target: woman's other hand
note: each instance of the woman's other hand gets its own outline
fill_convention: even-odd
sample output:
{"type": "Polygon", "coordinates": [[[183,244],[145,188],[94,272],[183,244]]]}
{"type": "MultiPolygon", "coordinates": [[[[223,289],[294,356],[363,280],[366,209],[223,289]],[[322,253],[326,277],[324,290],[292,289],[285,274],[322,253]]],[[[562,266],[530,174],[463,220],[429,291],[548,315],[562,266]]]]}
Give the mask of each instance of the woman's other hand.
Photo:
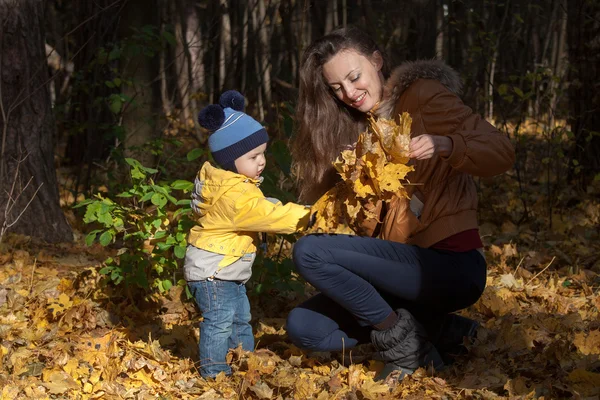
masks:
{"type": "Polygon", "coordinates": [[[453,143],[451,139],[445,136],[424,134],[411,139],[409,147],[410,152],[409,157],[419,160],[423,160],[431,158],[435,155],[446,157],[451,154],[453,147],[453,143]]]}

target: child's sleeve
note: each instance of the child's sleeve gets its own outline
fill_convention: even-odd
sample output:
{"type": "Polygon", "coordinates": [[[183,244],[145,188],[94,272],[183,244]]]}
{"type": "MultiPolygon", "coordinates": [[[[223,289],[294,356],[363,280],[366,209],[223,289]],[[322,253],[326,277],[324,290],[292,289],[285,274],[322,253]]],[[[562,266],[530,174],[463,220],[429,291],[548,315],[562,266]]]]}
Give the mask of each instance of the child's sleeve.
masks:
{"type": "Polygon", "coordinates": [[[236,202],[235,206],[236,212],[233,220],[236,231],[246,231],[289,234],[301,231],[307,228],[309,222],[310,208],[308,207],[292,203],[283,204],[278,201],[273,203],[272,199],[267,199],[258,188],[250,193],[246,192],[244,196],[236,202]]]}

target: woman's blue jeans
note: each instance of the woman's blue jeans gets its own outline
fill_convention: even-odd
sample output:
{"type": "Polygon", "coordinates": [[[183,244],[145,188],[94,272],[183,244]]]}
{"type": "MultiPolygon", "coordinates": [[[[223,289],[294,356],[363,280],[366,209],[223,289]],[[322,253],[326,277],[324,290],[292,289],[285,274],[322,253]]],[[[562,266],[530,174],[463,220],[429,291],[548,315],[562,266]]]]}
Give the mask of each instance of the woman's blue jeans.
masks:
{"type": "MultiPolygon", "coordinates": [[[[287,318],[287,331],[292,342],[301,348],[318,351],[330,351],[351,348],[357,344],[369,342],[369,334],[373,326],[383,322],[395,309],[402,308],[409,310],[428,332],[439,333],[444,315],[465,308],[477,301],[485,287],[487,266],[484,258],[477,249],[462,253],[430,249],[367,237],[316,234],[303,237],[294,246],[293,257],[297,270],[302,277],[321,292],[292,310],[287,318]]],[[[431,342],[436,341],[432,333],[431,342]]]]}
{"type": "Polygon", "coordinates": [[[250,322],[251,318],[250,307],[244,283],[218,280],[209,280],[187,282],[196,302],[202,313],[203,320],[200,324],[200,339],[199,344],[200,372],[203,377],[214,377],[223,370],[228,376],[232,371],[226,362],[226,356],[229,350],[235,348],[241,344],[244,350],[252,351],[254,347],[254,339],[250,322]]]}

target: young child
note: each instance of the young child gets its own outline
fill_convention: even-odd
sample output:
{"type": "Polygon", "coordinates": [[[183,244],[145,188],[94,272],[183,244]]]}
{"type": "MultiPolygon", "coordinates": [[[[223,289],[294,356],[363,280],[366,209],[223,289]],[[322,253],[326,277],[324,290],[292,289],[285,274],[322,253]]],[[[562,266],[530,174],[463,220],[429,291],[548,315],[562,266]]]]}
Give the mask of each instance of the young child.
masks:
{"type": "Polygon", "coordinates": [[[253,351],[254,339],[250,323],[251,315],[245,284],[251,276],[251,268],[256,255],[259,232],[290,234],[305,229],[309,220],[310,208],[292,203],[285,204],[267,199],[258,187],[262,180],[261,174],[266,165],[265,154],[268,137],[265,128],[244,112],[244,97],[237,91],[227,91],[220,96],[219,105],[209,105],[199,113],[199,123],[211,132],[208,142],[213,158],[223,169],[213,167],[209,162],[205,162],[195,179],[195,191],[192,195],[192,207],[197,216],[197,224],[190,231],[184,267],[184,275],[193,296],[203,315],[203,320],[200,324],[199,352],[201,365],[200,369],[202,377],[214,377],[223,370],[228,376],[232,371],[226,362],[227,351],[241,344],[243,349],[253,351]]]}

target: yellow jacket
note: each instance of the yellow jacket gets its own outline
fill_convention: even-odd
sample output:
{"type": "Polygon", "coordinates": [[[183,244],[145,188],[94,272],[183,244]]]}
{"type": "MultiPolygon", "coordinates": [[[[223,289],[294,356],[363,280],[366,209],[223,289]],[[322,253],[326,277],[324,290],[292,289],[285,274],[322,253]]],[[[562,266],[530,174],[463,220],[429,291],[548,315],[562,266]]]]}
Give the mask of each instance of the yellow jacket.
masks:
{"type": "Polygon", "coordinates": [[[308,223],[310,208],[292,203],[284,205],[280,202],[274,203],[266,198],[258,187],[260,181],[229,171],[213,167],[209,162],[205,162],[198,174],[195,184],[195,191],[192,195],[192,206],[197,216],[197,224],[191,230],[188,236],[188,243],[203,250],[225,255],[224,259],[219,263],[219,267],[230,265],[245,254],[256,252],[259,232],[290,234],[305,229],[308,223]]]}

